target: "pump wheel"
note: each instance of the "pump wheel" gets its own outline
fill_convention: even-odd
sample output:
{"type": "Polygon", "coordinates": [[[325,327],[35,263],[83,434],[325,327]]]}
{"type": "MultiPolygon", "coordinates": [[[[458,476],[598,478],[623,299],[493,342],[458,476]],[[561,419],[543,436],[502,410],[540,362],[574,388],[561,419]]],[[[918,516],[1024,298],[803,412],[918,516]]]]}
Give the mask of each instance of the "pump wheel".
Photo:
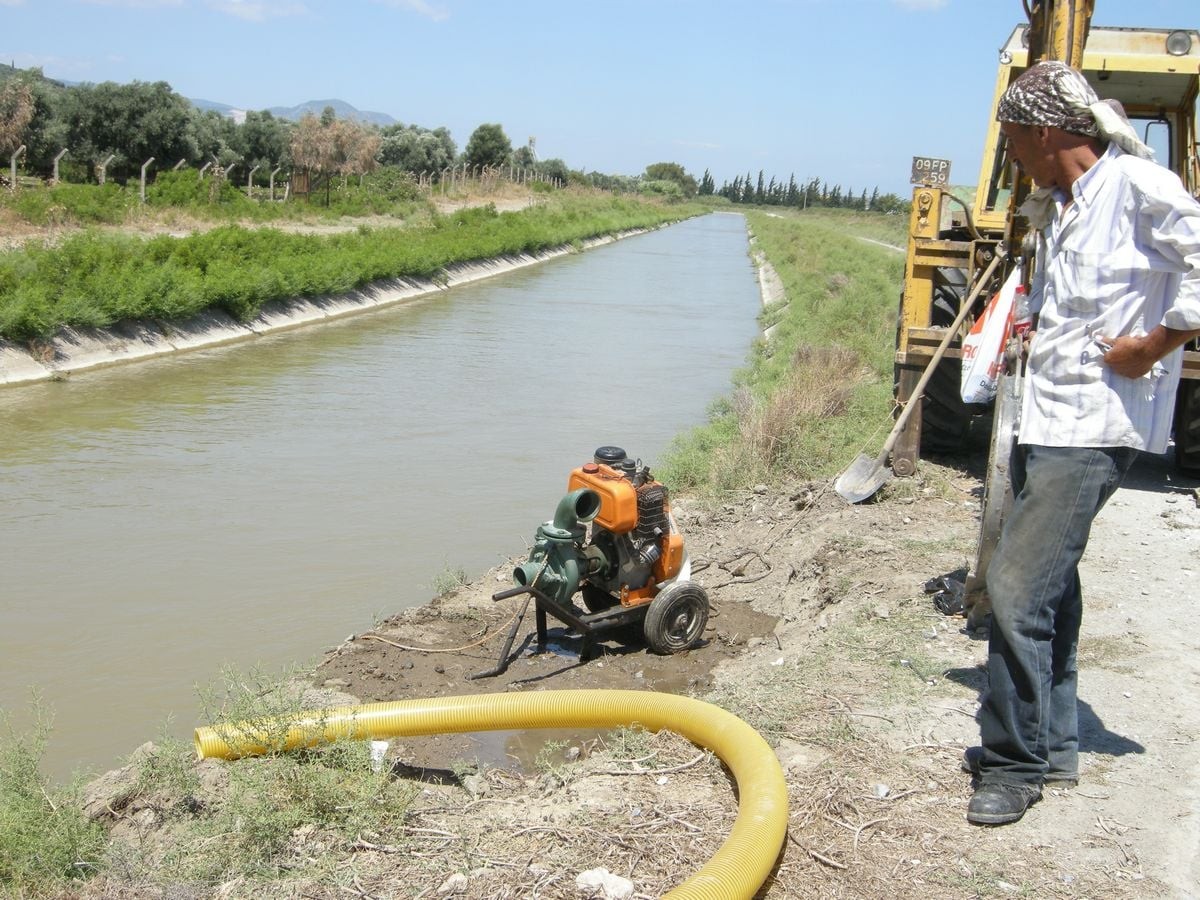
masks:
{"type": "Polygon", "coordinates": [[[1179,381],[1174,421],[1175,461],[1180,470],[1190,475],[1200,475],[1200,381],[1189,379],[1179,381]]]}
{"type": "Polygon", "coordinates": [[[656,596],[650,603],[643,626],[646,640],[651,650],[660,654],[672,654],[688,649],[701,637],[707,621],[709,608],[707,595],[701,586],[687,580],[670,585],[656,596]]]}

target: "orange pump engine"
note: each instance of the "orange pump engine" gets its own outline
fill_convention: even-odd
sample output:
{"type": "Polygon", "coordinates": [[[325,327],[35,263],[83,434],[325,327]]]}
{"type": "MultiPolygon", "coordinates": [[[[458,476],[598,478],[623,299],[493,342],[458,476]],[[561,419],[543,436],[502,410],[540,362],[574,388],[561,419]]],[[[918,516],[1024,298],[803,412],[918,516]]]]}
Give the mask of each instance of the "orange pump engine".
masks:
{"type": "Polygon", "coordinates": [[[593,558],[603,556],[604,563],[583,578],[581,588],[585,605],[593,612],[611,604],[614,598],[626,607],[648,603],[658,592],[657,585],[674,578],[680,573],[684,560],[683,537],[673,525],[666,486],[652,478],[649,468],[625,457],[623,449],[603,446],[596,451],[596,460],[573,470],[568,478],[568,490],[590,489],[599,496],[599,508],[591,522],[591,533],[583,554],[593,558]]]}

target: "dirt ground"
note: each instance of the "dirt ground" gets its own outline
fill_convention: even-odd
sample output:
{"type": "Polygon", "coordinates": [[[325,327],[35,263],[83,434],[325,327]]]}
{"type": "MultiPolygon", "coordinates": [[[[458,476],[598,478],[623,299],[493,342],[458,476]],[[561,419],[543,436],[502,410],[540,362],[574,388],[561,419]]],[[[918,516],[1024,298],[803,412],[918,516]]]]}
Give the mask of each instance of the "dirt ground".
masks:
{"type": "MultiPolygon", "coordinates": [[[[715,509],[681,501],[674,508],[696,571],[714,605],[701,647],[675,657],[650,655],[635,632],[615,635],[590,662],[578,659],[578,641],[551,619],[552,653],[535,654],[528,615],[507,674],[471,681],[466,676],[492,666],[517,602],[489,599],[510,583],[508,566],[342,644],[328,654],[315,673],[316,684],[371,701],[491,691],[613,687],[683,692],[733,707],[773,743],[786,773],[791,803],[789,838],[763,897],[968,897],[972,896],[1185,897],[1200,893],[1199,637],[1192,626],[1200,546],[1198,482],[1179,477],[1163,459],[1142,460],[1098,520],[1083,568],[1086,610],[1081,655],[1082,782],[1073,790],[1050,790],[1020,823],[997,829],[971,827],[963,819],[971,781],[958,769],[962,750],[977,741],[975,714],[984,681],[985,636],[935,609],[929,581],[966,565],[973,556],[980,492],[979,469],[925,462],[918,477],[890,486],[880,501],[849,507],[824,483],[733,495],[715,509]]],[[[415,857],[362,848],[354,856],[357,883],[369,896],[584,897],[575,876],[598,867],[628,880],[628,886],[590,896],[657,896],[697,869],[722,841],[736,810],[732,786],[721,767],[676,737],[646,737],[652,748],[615,766],[611,735],[535,733],[408,739],[389,748],[400,770],[429,784],[415,828],[440,836],[415,857]]]]}

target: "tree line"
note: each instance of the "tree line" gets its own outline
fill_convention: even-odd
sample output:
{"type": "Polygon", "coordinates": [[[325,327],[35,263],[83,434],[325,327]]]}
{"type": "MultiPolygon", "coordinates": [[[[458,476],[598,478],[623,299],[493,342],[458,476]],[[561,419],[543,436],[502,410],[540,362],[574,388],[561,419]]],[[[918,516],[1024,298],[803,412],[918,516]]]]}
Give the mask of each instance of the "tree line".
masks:
{"type": "Polygon", "coordinates": [[[865,188],[858,192],[816,177],[802,184],[797,182],[793,173],[786,182],[773,176],[766,180],[764,170],[760,169],[755,180],[748,171],[744,178],[739,176],[717,188],[707,168],[697,188],[699,196],[715,195],[724,197],[733,203],[804,208],[815,207],[845,208],[888,213],[907,211],[910,202],[893,193],[881,194],[877,185],[869,195],[865,188]]]}
{"type": "Polygon", "coordinates": [[[894,194],[850,190],[816,177],[801,185],[792,174],[786,182],[759,172],[756,180],[748,173],[718,187],[707,168],[699,182],[676,162],[653,162],[641,175],[618,175],[572,170],[561,159],[537,160],[532,143],[515,148],[499,123],[483,123],[476,128],[460,152],[447,128],[398,123],[381,127],[351,119],[338,119],[331,106],[293,122],[264,111],[247,111],[241,123],[216,111],[199,109],[163,81],[66,85],[45,77],[40,70],[0,66],[0,161],[7,162],[22,146],[21,169],[48,177],[59,159],[59,176],[66,181],[96,181],[98,164],[107,160],[106,176],[120,181],[137,176],[144,161],[154,158],[156,171],[185,164],[203,167],[210,164],[225,172],[240,166],[239,180],[256,176],[263,185],[276,169],[301,170],[321,178],[361,176],[384,166],[397,168],[433,185],[452,170],[468,173],[511,167],[558,184],[584,184],[616,192],[637,192],[673,200],[720,196],[733,203],[769,206],[857,208],[887,213],[906,210],[909,203],[894,194]]]}
{"type": "Polygon", "coordinates": [[[428,128],[403,122],[381,127],[351,119],[338,119],[330,106],[319,116],[307,113],[298,123],[277,117],[268,111],[248,111],[241,123],[214,110],[199,110],[165,81],[66,85],[44,77],[40,70],[0,66],[0,155],[5,163],[23,146],[19,167],[26,171],[49,176],[58,156],[60,177],[73,181],[94,180],[98,163],[108,160],[107,175],[119,181],[137,175],[143,162],[153,157],[158,169],[210,163],[225,170],[238,165],[244,177],[257,167],[262,179],[276,167],[307,170],[325,175],[362,175],[381,166],[394,166],[415,174],[428,173],[433,182],[447,169],[464,166],[471,170],[511,165],[535,171],[543,179],[566,183],[572,173],[561,160],[537,160],[530,146],[514,149],[499,124],[487,123],[476,128],[461,153],[446,127],[428,128]]]}

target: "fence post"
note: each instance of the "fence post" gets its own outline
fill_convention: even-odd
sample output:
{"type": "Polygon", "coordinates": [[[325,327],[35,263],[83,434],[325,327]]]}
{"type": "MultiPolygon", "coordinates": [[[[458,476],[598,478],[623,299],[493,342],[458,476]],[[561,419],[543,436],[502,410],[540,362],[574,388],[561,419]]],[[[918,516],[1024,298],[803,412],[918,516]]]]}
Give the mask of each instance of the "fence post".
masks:
{"type": "Polygon", "coordinates": [[[141,166],[140,187],[140,199],[142,203],[146,202],[145,190],[146,186],[146,171],[155,158],[151,157],[141,166]]]}
{"type": "Polygon", "coordinates": [[[199,170],[199,180],[203,182],[203,177],[206,171],[212,166],[212,162],[206,162],[199,170]]]}
{"type": "Polygon", "coordinates": [[[187,162],[186,158],[182,158],[173,166],[172,171],[177,171],[183,167],[187,162]]]}
{"type": "Polygon", "coordinates": [[[62,157],[69,152],[67,148],[63,148],[54,158],[53,163],[53,169],[52,184],[57,184],[59,181],[59,164],[62,157]]]}
{"type": "Polygon", "coordinates": [[[278,166],[271,171],[269,183],[270,199],[274,203],[274,183],[275,175],[279,172],[282,167],[278,166]]]}
{"type": "Polygon", "coordinates": [[[255,172],[261,165],[256,165],[251,168],[248,175],[247,188],[247,195],[248,199],[252,199],[252,179],[255,172]]]}
{"type": "Polygon", "coordinates": [[[16,178],[17,160],[26,149],[26,145],[22,145],[11,155],[10,160],[11,177],[10,184],[10,191],[15,193],[16,189],[16,178]]]}
{"type": "Polygon", "coordinates": [[[236,167],[238,163],[234,162],[229,165],[224,171],[224,175],[226,179],[230,179],[230,174],[236,167]]]}
{"type": "Polygon", "coordinates": [[[98,167],[98,183],[102,186],[106,180],[106,170],[109,163],[114,159],[116,154],[110,154],[98,167]]]}

